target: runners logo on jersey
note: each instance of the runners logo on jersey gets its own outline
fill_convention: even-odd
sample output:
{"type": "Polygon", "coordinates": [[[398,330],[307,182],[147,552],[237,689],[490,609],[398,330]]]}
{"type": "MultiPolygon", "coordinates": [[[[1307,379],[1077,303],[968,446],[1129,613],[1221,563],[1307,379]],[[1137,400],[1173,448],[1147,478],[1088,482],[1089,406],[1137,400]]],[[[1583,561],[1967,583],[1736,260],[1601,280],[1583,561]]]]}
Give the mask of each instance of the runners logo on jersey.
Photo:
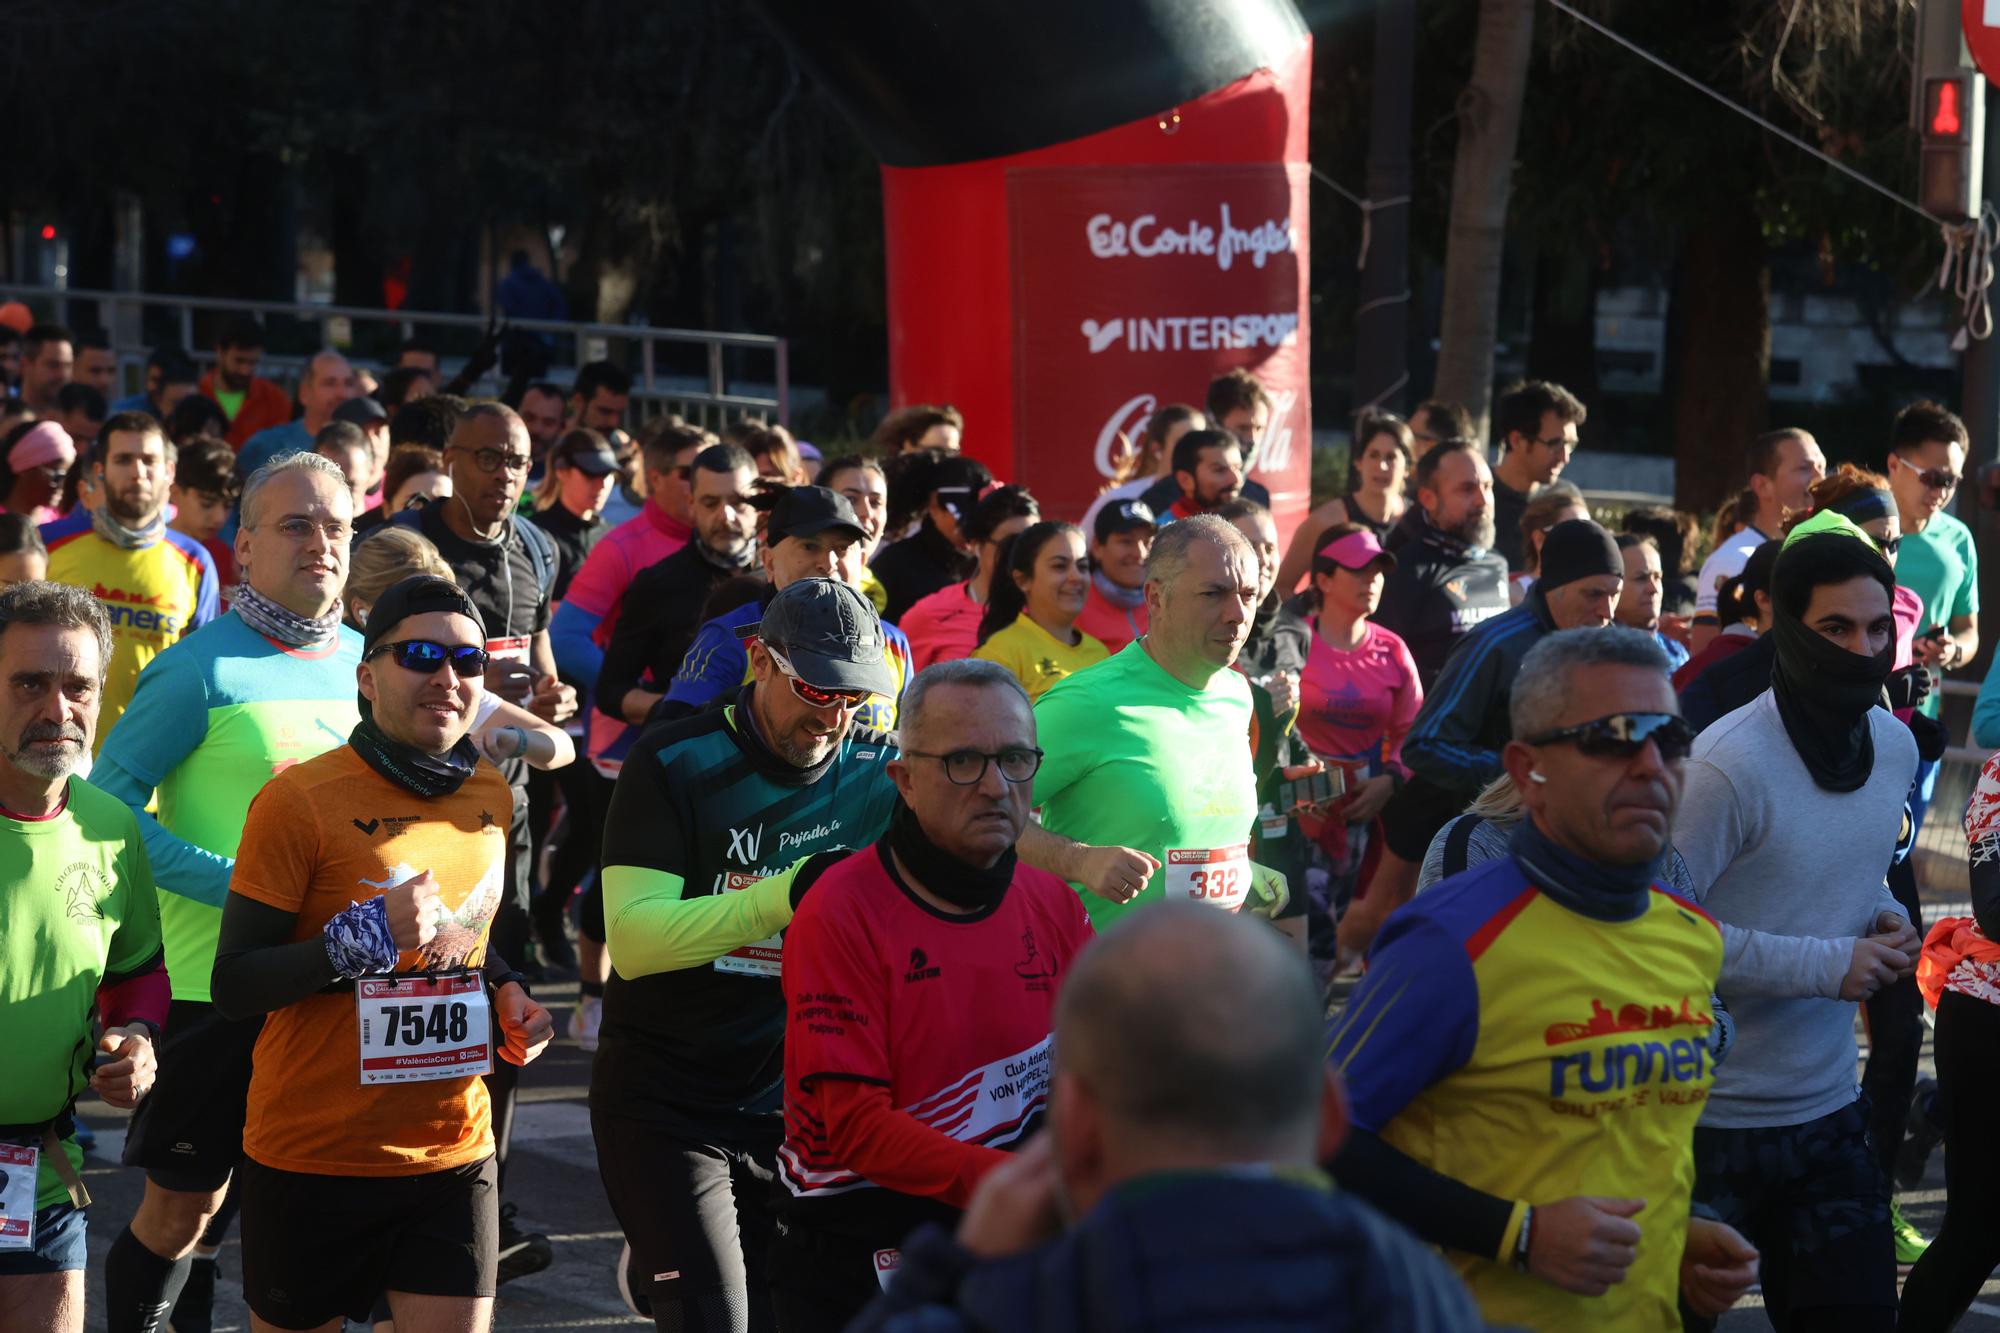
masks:
{"type": "Polygon", "coordinates": [[[761,859],[764,834],[764,827],[760,824],[754,828],[730,828],[729,833],[729,847],[727,857],[747,866],[757,865],[761,859]]]}
{"type": "Polygon", "coordinates": [[[1614,1013],[1600,1000],[1592,999],[1592,1017],[1585,1023],[1559,1023],[1550,1025],[1545,1032],[1545,1044],[1554,1046],[1608,1034],[1684,1027],[1711,1028],[1714,1020],[1708,1015],[1692,1011],[1690,997],[1684,996],[1678,1012],[1666,1004],[1650,1007],[1628,1002],[1614,1013]]]}
{"type": "Polygon", "coordinates": [[[935,979],[941,975],[941,967],[930,964],[926,953],[922,948],[913,948],[910,953],[909,968],[904,977],[906,983],[914,983],[922,980],[935,979]]]}

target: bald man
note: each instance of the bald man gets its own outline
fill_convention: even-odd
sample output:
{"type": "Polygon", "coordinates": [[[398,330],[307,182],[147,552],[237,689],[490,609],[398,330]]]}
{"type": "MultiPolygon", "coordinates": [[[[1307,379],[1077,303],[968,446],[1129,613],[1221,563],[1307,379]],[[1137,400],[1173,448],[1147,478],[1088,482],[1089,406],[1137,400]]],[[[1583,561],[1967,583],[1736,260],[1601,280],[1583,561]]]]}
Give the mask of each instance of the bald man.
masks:
{"type": "Polygon", "coordinates": [[[1336,1193],[1315,1165],[1344,1129],[1343,1098],[1322,1067],[1319,1007],[1308,968],[1274,931],[1190,902],[1138,908],[1079,957],[1057,1003],[1051,1128],[984,1177],[953,1237],[933,1225],[906,1240],[894,1282],[853,1328],[882,1333],[959,1329],[1056,1330],[1086,1327],[1088,1311],[1118,1310],[1128,1329],[1252,1326],[1336,1330],[1387,1328],[1419,1332],[1484,1328],[1463,1287],[1435,1255],[1353,1196],[1336,1193]]]}
{"type": "Polygon", "coordinates": [[[295,453],[312,451],[317,434],[333,420],[333,413],[342,403],[361,394],[355,370],[342,354],[326,349],[312,357],[300,379],[297,392],[302,415],[293,421],[261,430],[247,439],[238,455],[238,473],[246,478],[267,461],[295,453]]]}

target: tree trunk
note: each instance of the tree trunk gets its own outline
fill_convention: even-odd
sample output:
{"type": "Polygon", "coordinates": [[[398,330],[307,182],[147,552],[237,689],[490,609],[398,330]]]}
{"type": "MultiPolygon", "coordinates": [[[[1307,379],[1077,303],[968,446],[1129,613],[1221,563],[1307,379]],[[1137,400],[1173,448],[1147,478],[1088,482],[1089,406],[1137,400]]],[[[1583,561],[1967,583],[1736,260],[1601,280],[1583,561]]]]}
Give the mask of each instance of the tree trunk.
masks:
{"type": "Polygon", "coordinates": [[[1367,189],[1372,200],[1405,199],[1404,203],[1376,211],[1367,221],[1370,240],[1360,281],[1353,391],[1357,409],[1373,406],[1402,413],[1409,392],[1409,284],[1408,241],[1412,186],[1410,148],[1416,33],[1416,0],[1385,0],[1376,10],[1367,189]]]}
{"type": "Polygon", "coordinates": [[[1458,103],[1459,135],[1454,166],[1439,363],[1433,396],[1462,404],[1472,413],[1477,433],[1484,436],[1491,399],[1506,217],[1532,41],[1535,0],[1481,0],[1472,79],[1458,103]]]}
{"type": "Polygon", "coordinates": [[[1710,512],[1736,493],[1743,481],[1744,453],[1751,440],[1767,428],[1770,337],[1768,253],[1759,220],[1749,199],[1726,193],[1713,196],[1711,210],[1684,234],[1671,300],[1664,390],[1672,410],[1677,507],[1696,512],[1710,512]]]}

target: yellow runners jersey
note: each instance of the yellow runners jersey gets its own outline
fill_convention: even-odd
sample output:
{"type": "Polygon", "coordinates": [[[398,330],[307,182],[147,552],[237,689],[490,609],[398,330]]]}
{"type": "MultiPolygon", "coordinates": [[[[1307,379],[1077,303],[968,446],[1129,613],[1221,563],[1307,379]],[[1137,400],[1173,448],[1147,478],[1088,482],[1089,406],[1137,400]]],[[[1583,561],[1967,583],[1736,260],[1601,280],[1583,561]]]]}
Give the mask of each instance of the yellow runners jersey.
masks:
{"type": "Polygon", "coordinates": [[[1541,892],[1509,855],[1429,889],[1391,918],[1372,953],[1369,971],[1332,1029],[1330,1057],[1346,1079],[1353,1122],[1434,1171],[1517,1205],[1498,1256],[1450,1255],[1489,1322],[1538,1330],[1679,1331],[1678,1274],[1693,1180],[1692,1135],[1713,1079],[1710,996],[1724,952],[1718,926],[1697,907],[1656,887],[1640,917],[1616,923],[1581,915],[1541,892]],[[1638,1257],[1623,1283],[1595,1299],[1569,1293],[1498,1260],[1512,1254],[1523,1205],[1542,1205],[1580,1195],[1644,1199],[1638,1257]]]}
{"type": "Polygon", "coordinates": [[[197,541],[169,528],[158,542],[138,549],[124,549],[100,537],[93,528],[89,512],[82,508],[40,529],[48,552],[47,579],[89,590],[104,604],[112,627],[113,647],[97,723],[96,746],[100,748],[131,700],[141,670],[160,653],[219,614],[219,583],[212,559],[197,541]]]}

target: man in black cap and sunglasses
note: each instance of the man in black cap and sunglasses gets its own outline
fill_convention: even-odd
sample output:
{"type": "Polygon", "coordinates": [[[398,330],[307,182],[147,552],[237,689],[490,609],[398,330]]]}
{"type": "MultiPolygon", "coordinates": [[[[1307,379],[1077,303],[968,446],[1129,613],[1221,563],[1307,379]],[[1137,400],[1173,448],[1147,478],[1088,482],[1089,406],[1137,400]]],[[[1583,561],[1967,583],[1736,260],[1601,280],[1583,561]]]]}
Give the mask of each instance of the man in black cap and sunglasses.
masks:
{"type": "Polygon", "coordinates": [[[1730,1227],[1689,1216],[1694,1170],[1688,1146],[1715,1072],[1717,1021],[1710,998],[1725,944],[1716,923],[1660,883],[1692,735],[1677,713],[1663,653],[1640,632],[1606,626],[1551,633],[1526,654],[1509,701],[1512,735],[1501,756],[1525,809],[1509,853],[1439,883],[1391,919],[1373,951],[1369,972],[1332,1028],[1329,1056],[1347,1081],[1353,1130],[1334,1165],[1340,1183],[1448,1252],[1489,1322],[1533,1328],[1678,1329],[1680,1301],[1700,1317],[1719,1315],[1756,1279],[1756,1252],[1730,1227]]]}
{"type": "Polygon", "coordinates": [[[969,659],[936,664],[917,675],[905,693],[899,735],[905,749],[886,767],[901,796],[885,836],[827,868],[799,909],[786,939],[783,984],[790,1020],[785,1053],[785,1142],[778,1169],[786,1187],[777,1257],[779,1323],[789,1333],[842,1329],[889,1282],[904,1236],[926,1220],[953,1225],[982,1177],[1039,1128],[1047,1110],[1055,995],[1092,930],[1080,900],[1062,879],[1019,862],[1014,846],[1028,820],[1033,778],[1042,757],[1031,703],[1013,674],[991,662],[969,659]]]}
{"type": "Polygon", "coordinates": [[[887,829],[897,798],[888,767],[899,755],[889,736],[856,726],[856,714],[872,696],[895,696],[899,686],[881,624],[867,598],[839,578],[807,577],[790,582],[765,606],[747,645],[751,677],[729,704],[652,728],[621,767],[607,819],[602,864],[607,934],[616,973],[608,984],[591,1090],[592,1121],[604,1186],[630,1247],[621,1275],[628,1303],[666,1328],[771,1327],[770,1196],[782,1130],[784,1004],[780,938],[809,882],[813,854],[867,846],[887,829]]]}

